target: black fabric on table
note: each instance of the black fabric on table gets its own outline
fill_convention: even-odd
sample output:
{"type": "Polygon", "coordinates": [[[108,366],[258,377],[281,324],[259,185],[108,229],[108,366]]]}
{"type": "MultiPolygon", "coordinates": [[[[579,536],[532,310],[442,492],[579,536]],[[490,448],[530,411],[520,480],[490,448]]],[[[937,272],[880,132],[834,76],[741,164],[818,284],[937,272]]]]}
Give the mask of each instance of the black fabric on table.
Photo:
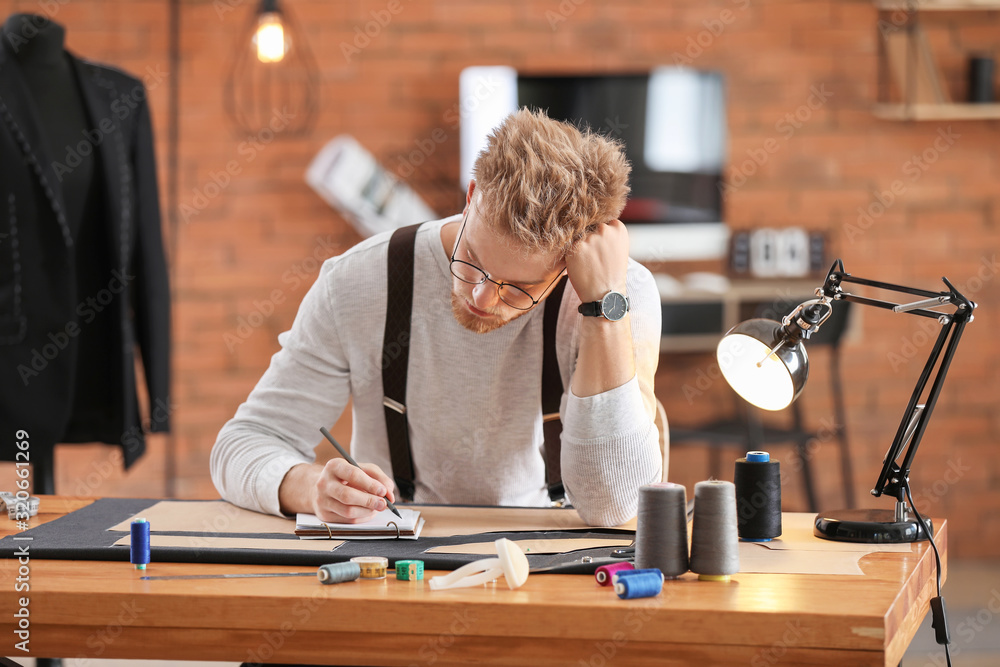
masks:
{"type": "MultiPolygon", "coordinates": [[[[151,547],[151,563],[166,562],[317,566],[328,563],[346,561],[355,556],[385,556],[392,567],[396,560],[416,559],[424,561],[426,569],[450,570],[489,556],[468,554],[428,554],[425,550],[438,546],[494,541],[502,537],[514,540],[576,538],[628,539],[634,537],[634,532],[616,529],[592,529],[574,531],[502,532],[446,537],[422,537],[416,540],[391,539],[346,541],[330,552],[300,551],[293,549],[253,549],[206,547],[151,547]]],[[[28,544],[31,558],[76,560],[129,561],[129,547],[112,545],[128,533],[107,530],[161,501],[162,499],[105,498],[43,525],[0,539],[0,558],[16,557],[18,548],[28,544]]],[[[591,573],[609,558],[611,549],[606,547],[559,554],[526,554],[532,569],[557,566],[560,573],[591,573]],[[584,557],[590,557],[592,562],[582,562],[584,557]]],[[[301,541],[296,535],[192,532],[171,532],[162,534],[210,537],[287,539],[291,545],[301,541]]],[[[201,501],[189,501],[193,513],[201,501]]]]}

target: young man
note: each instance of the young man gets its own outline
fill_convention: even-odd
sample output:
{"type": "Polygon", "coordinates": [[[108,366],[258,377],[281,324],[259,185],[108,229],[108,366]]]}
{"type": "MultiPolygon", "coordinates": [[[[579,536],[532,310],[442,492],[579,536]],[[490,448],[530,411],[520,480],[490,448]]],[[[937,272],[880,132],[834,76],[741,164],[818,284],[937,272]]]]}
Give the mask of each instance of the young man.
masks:
{"type": "MultiPolygon", "coordinates": [[[[406,409],[416,486],[414,501],[428,503],[547,506],[541,403],[544,301],[564,274],[568,277],[556,327],[556,349],[563,382],[561,468],[568,499],[590,525],[616,525],[636,515],[638,487],[660,479],[661,467],[653,388],[660,338],[660,301],[651,273],[628,257],[628,236],[618,217],[627,199],[629,167],[617,143],[524,109],[509,116],[493,134],[477,162],[462,215],[422,225],[416,237],[406,409]]],[[[301,305],[291,330],[278,336],[282,347],[250,396],[221,431],[211,455],[212,478],[222,497],[236,504],[268,513],[311,512],[328,521],[364,521],[396,499],[383,403],[382,369],[388,234],[380,234],[325,262],[318,278],[301,305]],[[363,471],[336,457],[324,466],[313,463],[319,427],[335,423],[349,399],[353,399],[352,453],[363,471]]]]}

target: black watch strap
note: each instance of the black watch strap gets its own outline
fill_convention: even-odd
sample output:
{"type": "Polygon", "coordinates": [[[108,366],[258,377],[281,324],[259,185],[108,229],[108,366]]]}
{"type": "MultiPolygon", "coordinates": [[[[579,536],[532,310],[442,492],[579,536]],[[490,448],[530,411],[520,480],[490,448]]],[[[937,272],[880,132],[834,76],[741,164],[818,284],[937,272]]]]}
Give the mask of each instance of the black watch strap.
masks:
{"type": "Polygon", "coordinates": [[[602,312],[602,301],[594,301],[581,303],[578,308],[578,312],[586,316],[600,316],[602,312]]]}

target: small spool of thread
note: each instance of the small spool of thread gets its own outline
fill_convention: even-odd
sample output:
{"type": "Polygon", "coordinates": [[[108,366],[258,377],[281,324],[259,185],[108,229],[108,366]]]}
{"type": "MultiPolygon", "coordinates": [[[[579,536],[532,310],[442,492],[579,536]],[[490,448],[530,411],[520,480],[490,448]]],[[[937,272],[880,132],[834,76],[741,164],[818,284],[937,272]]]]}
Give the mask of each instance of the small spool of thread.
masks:
{"type": "Polygon", "coordinates": [[[351,558],[351,562],[357,563],[360,567],[360,577],[363,579],[383,579],[386,577],[388,568],[388,560],[384,557],[372,557],[363,556],[351,558]]]}
{"type": "Polygon", "coordinates": [[[727,481],[712,480],[699,482],[695,486],[695,498],[690,565],[692,571],[698,573],[700,580],[713,581],[728,581],[730,576],[739,571],[739,552],[735,492],[734,484],[727,481]]]}
{"type": "Polygon", "coordinates": [[[317,577],[320,582],[327,585],[357,580],[361,575],[361,568],[359,564],[355,562],[343,562],[337,563],[327,564],[320,566],[317,572],[317,577]]]}
{"type": "Polygon", "coordinates": [[[424,562],[421,560],[398,560],[395,564],[395,571],[397,580],[404,580],[409,581],[422,580],[424,577],[424,562]]]}
{"type": "Polygon", "coordinates": [[[653,597],[661,592],[664,579],[662,573],[655,573],[645,572],[631,576],[619,577],[614,586],[616,594],[622,599],[631,599],[653,597]]]}
{"type": "Polygon", "coordinates": [[[620,571],[630,571],[634,570],[633,564],[629,562],[622,562],[613,564],[599,566],[595,572],[595,580],[602,586],[606,586],[611,585],[612,575],[620,571]]]}
{"type": "Polygon", "coordinates": [[[135,565],[135,569],[140,570],[145,570],[147,564],[151,561],[150,542],[150,524],[143,518],[137,518],[130,524],[130,562],[135,565]]]}
{"type": "Polygon", "coordinates": [[[686,491],[684,486],[666,482],[640,486],[637,520],[635,563],[637,569],[657,568],[667,577],[674,578],[689,571],[686,508],[686,491]]]}
{"type": "Polygon", "coordinates": [[[751,451],[745,457],[735,461],[734,482],[737,507],[738,536],[745,541],[762,542],[781,536],[781,493],[780,462],[770,460],[769,452],[751,451]]]}
{"type": "Polygon", "coordinates": [[[623,570],[616,572],[612,575],[611,582],[614,586],[619,580],[633,576],[653,574],[661,578],[661,585],[664,581],[665,577],[661,570],[657,568],[649,568],[643,569],[623,570]]]}

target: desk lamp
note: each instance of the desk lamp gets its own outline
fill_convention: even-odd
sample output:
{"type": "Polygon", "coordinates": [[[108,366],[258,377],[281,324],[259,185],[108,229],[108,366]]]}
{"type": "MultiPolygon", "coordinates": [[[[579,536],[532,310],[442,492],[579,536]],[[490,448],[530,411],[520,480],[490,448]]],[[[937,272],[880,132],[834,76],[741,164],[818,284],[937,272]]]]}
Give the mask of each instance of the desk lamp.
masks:
{"type": "Polygon", "coordinates": [[[717,357],[724,378],[744,400],[760,408],[773,411],[785,408],[801,393],[808,376],[808,359],[804,345],[830,315],[837,301],[847,301],[909,314],[936,319],[942,327],[904,412],[894,438],[887,452],[876,484],[871,492],[873,496],[891,495],[896,499],[895,509],[844,510],[818,514],[814,523],[814,532],[818,537],[839,541],[873,543],[895,543],[921,541],[933,534],[930,519],[922,520],[913,506],[908,479],[912,462],[936,402],[965,325],[972,320],[976,304],[965,297],[944,277],[947,291],[934,292],[855,277],[845,272],[842,261],[838,259],[833,265],[822,287],[816,290],[817,298],[800,304],[780,322],[764,319],[752,319],[737,325],[724,336],[717,347],[717,357]],[[851,283],[921,297],[918,301],[900,304],[859,296],[842,290],[846,283],[851,283]],[[952,312],[943,312],[930,309],[951,306],[952,312]],[[930,380],[929,394],[921,400],[930,380]],[[901,461],[897,462],[905,446],[906,450],[901,461]],[[909,495],[910,509],[905,503],[909,495]]]}

